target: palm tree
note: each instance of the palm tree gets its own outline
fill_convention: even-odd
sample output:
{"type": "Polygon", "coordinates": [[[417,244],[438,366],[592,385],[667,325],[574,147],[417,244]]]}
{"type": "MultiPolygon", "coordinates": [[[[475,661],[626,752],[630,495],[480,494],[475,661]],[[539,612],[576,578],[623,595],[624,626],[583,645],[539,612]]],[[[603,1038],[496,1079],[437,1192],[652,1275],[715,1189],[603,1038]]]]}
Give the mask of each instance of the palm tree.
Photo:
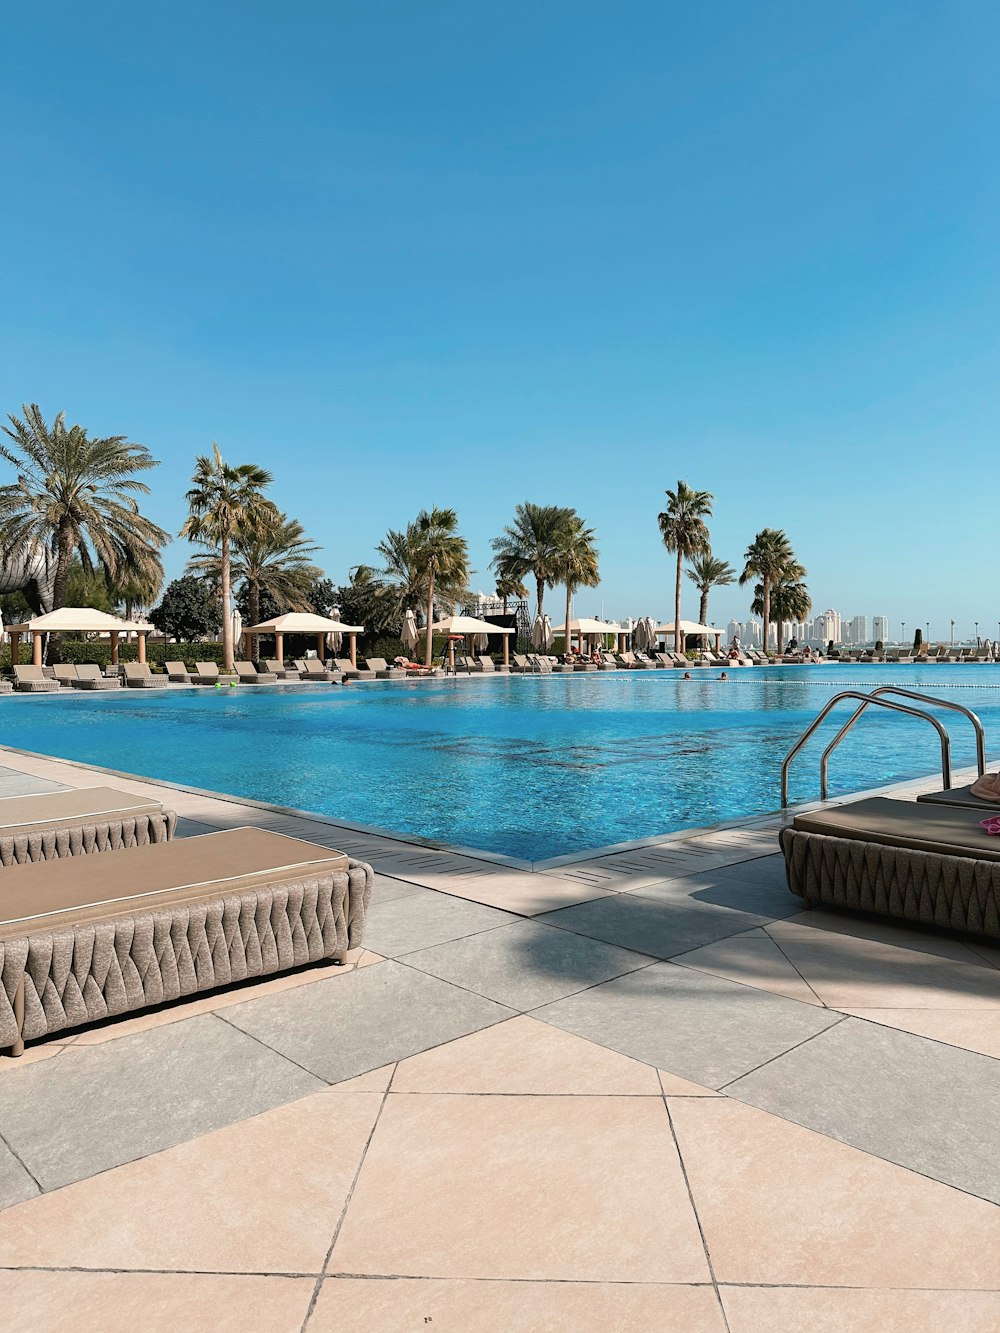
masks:
{"type": "MultiPolygon", "coordinates": [[[[804,580],[807,570],[793,558],[780,572],[771,583],[769,611],[775,620],[777,637],[777,652],[779,656],[784,652],[784,622],[804,621],[812,609],[811,598],[804,580]]],[[[754,598],[751,608],[753,614],[763,615],[764,594],[763,583],[758,583],[754,590],[754,598]]]]}
{"type": "Polygon", "coordinates": [[[61,411],[47,427],[37,404],[24,404],[22,419],[12,415],[4,432],[14,445],[0,443],[0,454],[17,469],[17,482],[0,487],[0,558],[7,560],[40,545],[55,555],[53,608],[66,605],[67,581],[74,554],[87,574],[101,567],[111,588],[127,577],[147,581],[162,577],[159,551],[170,535],[140,513],[135,495],[149,493],[149,487],[135,476],[158,465],[145,446],[129,442],[124,435],[91,440],[82,425],[67,426],[61,411]]]}
{"type": "Polygon", "coordinates": [[[556,506],[542,506],[530,503],[516,505],[514,521],[491,543],[494,554],[492,566],[502,576],[523,579],[530,575],[535,579],[537,602],[537,615],[543,614],[544,588],[554,585],[558,578],[556,566],[556,552],[561,530],[574,513],[572,509],[556,506]]]}
{"type": "Polygon", "coordinates": [[[528,596],[528,589],[520,577],[513,573],[507,571],[502,561],[497,569],[496,593],[502,604],[502,612],[505,616],[508,612],[508,603],[511,598],[523,599],[528,596]]]}
{"type": "Polygon", "coordinates": [[[707,625],[709,593],[713,587],[730,585],[735,581],[736,572],[729,563],[714,556],[709,549],[693,557],[690,568],[686,571],[689,578],[698,588],[700,593],[699,624],[707,625]]]}
{"type": "Polygon", "coordinates": [[[763,623],[763,643],[764,653],[768,651],[771,610],[771,588],[782,572],[794,559],[792,547],[784,531],[768,528],[759,531],[745,553],[745,569],[738,579],[741,586],[757,578],[761,584],[761,612],[763,623]]]}
{"type": "Polygon", "coordinates": [[[594,530],[586,527],[582,519],[574,511],[561,528],[557,541],[555,557],[555,568],[566,589],[565,648],[568,653],[570,642],[570,623],[572,594],[580,587],[595,587],[599,582],[598,557],[594,530]]]}
{"type": "Polygon", "coordinates": [[[421,511],[414,524],[416,542],[413,551],[413,559],[416,570],[424,584],[427,613],[425,664],[428,668],[432,665],[434,604],[435,593],[447,600],[462,595],[467,588],[470,573],[467,540],[458,534],[458,515],[453,509],[442,509],[435,506],[429,511],[421,511]]]}
{"type": "MultiPolygon", "coordinates": [[[[249,622],[255,625],[260,619],[262,594],[281,608],[291,611],[307,611],[312,609],[309,597],[310,587],[324,572],[308,558],[321,548],[306,538],[304,529],[299,522],[279,513],[274,527],[263,526],[234,538],[232,544],[231,577],[234,586],[242,585],[249,622]]],[[[196,554],[188,563],[188,572],[207,577],[215,586],[221,586],[221,558],[217,551],[196,554]]]]}
{"type": "Polygon", "coordinates": [[[372,593],[380,602],[382,619],[387,623],[400,623],[407,610],[415,610],[424,600],[425,582],[418,567],[417,549],[419,537],[415,523],[410,523],[404,531],[390,530],[375,549],[385,563],[378,569],[358,565],[357,570],[360,581],[371,584],[372,593]]]}
{"type": "Polygon", "coordinates": [[[225,463],[217,444],[213,444],[213,456],[197,456],[191,488],[186,497],[190,512],[180,531],[182,537],[218,548],[222,611],[222,633],[224,670],[231,673],[234,669],[232,623],[230,608],[232,579],[231,562],[234,543],[276,529],[281,516],[276,506],[262,493],[272,480],[270,473],[254,464],[234,466],[225,463]]]}
{"type": "Polygon", "coordinates": [[[682,651],[681,613],[682,561],[710,551],[710,536],[705,519],[711,516],[714,497],[710,492],[693,490],[683,481],[678,481],[676,491],[666,490],[668,502],[666,510],[660,513],[658,519],[661,536],[667,550],[676,554],[675,601],[675,651],[682,651]]]}

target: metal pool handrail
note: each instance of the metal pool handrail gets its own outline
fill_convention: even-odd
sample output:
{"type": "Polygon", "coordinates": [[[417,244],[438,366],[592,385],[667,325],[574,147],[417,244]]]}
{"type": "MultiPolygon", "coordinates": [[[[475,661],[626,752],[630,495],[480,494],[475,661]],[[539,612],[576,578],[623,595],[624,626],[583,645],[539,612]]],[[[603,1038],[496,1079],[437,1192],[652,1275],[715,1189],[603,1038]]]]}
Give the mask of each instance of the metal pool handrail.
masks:
{"type": "Polygon", "coordinates": [[[788,804],[788,775],[791,762],[802,749],[835,706],[843,700],[853,698],[864,702],[865,707],[873,705],[922,719],[930,723],[938,733],[941,749],[943,786],[946,790],[951,788],[950,736],[939,720],[927,712],[871,694],[853,690],[841,691],[831,698],[788,753],[783,762],[781,772],[781,807],[786,808],[788,804]]]}
{"type": "MultiPolygon", "coordinates": [[[[986,765],[985,744],[985,732],[981,721],[973,711],[957,703],[893,685],[884,685],[871,691],[872,698],[887,694],[898,695],[958,712],[970,720],[975,732],[978,775],[984,775],[986,765]]],[[[843,726],[827,747],[822,756],[820,765],[821,799],[826,800],[828,793],[828,768],[830,756],[870,705],[866,700],[843,726]]]]}

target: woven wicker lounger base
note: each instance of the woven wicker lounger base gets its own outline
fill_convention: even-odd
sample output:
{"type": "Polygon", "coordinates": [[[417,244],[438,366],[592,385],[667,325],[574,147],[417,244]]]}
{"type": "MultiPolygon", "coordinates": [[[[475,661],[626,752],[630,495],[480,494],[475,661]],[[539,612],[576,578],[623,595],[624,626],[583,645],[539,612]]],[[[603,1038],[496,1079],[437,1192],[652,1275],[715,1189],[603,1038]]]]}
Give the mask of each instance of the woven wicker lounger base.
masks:
{"type": "Polygon", "coordinates": [[[877,914],[925,925],[1000,938],[1000,839],[990,838],[978,826],[977,812],[875,798],[830,811],[799,817],[779,834],[790,891],[803,898],[807,907],[818,905],[877,914]]]}
{"type": "Polygon", "coordinates": [[[98,877],[96,860],[15,867],[0,877],[0,887],[17,886],[2,899],[8,919],[32,903],[32,917],[0,921],[0,1047],[21,1055],[24,1041],[326,959],[340,960],[361,943],[373,878],[371,867],[324,848],[257,829],[238,829],[121,852],[100,862],[104,874],[98,877]],[[76,879],[87,868],[92,872],[86,885],[76,879]],[[191,867],[199,867],[199,883],[190,882],[191,867]]]}
{"type": "MultiPolygon", "coordinates": [[[[166,842],[174,836],[177,815],[159,804],[112,788],[99,787],[0,799],[0,865],[7,867],[33,862],[101,853],[166,842]]],[[[3,909],[0,895],[0,918],[3,909]]]]}

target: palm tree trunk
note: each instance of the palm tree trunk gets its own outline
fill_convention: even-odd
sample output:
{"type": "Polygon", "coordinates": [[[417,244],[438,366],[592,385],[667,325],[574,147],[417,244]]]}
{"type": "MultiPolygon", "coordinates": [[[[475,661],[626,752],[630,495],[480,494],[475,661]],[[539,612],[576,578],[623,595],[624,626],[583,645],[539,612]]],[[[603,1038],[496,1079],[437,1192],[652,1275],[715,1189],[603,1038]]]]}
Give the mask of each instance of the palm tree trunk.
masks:
{"type": "Polygon", "coordinates": [[[543,601],[545,585],[545,580],[541,577],[537,575],[536,576],[537,615],[541,617],[543,613],[543,601]]]}
{"type": "Polygon", "coordinates": [[[72,546],[67,532],[60,528],[57,534],[57,556],[53,587],[53,610],[59,609],[65,606],[67,593],[69,571],[72,559],[72,546]]]}
{"type": "Polygon", "coordinates": [[[706,625],[708,624],[707,618],[709,591],[708,587],[701,588],[701,595],[699,613],[699,623],[706,625]]]}
{"type": "MultiPolygon", "coordinates": [[[[260,584],[255,580],[247,580],[248,615],[252,626],[260,622],[260,584]]],[[[258,635],[252,635],[248,646],[252,662],[256,662],[259,649],[258,635]]]]}
{"type": "Polygon", "coordinates": [[[681,625],[682,560],[683,556],[680,546],[678,545],[676,567],[675,592],[675,651],[679,653],[684,651],[682,646],[683,640],[681,625]]]}
{"type": "Polygon", "coordinates": [[[229,537],[224,535],[221,544],[221,584],[222,618],[223,671],[231,674],[235,671],[232,630],[233,628],[230,610],[231,575],[229,537]]]}
{"type": "Polygon", "coordinates": [[[427,607],[427,624],[426,633],[425,666],[429,668],[432,664],[433,646],[433,633],[432,629],[435,579],[433,569],[430,573],[427,607]]]}
{"type": "Polygon", "coordinates": [[[570,652],[570,626],[571,604],[571,585],[567,582],[566,591],[566,601],[565,634],[565,652],[570,652]]]}
{"type": "Polygon", "coordinates": [[[780,658],[783,655],[784,643],[783,637],[784,633],[784,623],[779,609],[778,619],[776,621],[777,647],[777,653],[780,658]]]}
{"type": "Polygon", "coordinates": [[[763,591],[763,651],[766,656],[769,648],[770,610],[770,580],[769,576],[765,574],[762,579],[763,591]]]}

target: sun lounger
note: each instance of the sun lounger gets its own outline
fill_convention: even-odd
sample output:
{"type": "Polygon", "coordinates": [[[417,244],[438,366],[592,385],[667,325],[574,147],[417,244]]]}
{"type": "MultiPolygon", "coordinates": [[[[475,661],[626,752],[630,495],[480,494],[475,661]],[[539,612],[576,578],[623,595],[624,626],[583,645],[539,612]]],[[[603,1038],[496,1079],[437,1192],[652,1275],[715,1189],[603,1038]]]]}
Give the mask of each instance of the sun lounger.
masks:
{"type": "MultiPolygon", "coordinates": [[[[176,820],[174,812],[165,810],[161,803],[107,787],[95,787],[0,799],[0,866],[8,866],[73,856],[80,856],[167,841],[173,836],[176,820]]],[[[4,880],[0,874],[0,905],[4,880]]]]}
{"type": "Polygon", "coordinates": [[[158,678],[153,675],[147,663],[125,663],[122,668],[126,686],[132,688],[152,688],[164,686],[166,682],[162,677],[158,678]]]}
{"type": "Polygon", "coordinates": [[[241,684],[271,684],[277,682],[277,677],[274,673],[260,672],[248,661],[240,661],[235,663],[236,674],[241,684]]]}
{"type": "Polygon", "coordinates": [[[68,688],[76,687],[78,683],[77,665],[70,663],[58,663],[53,667],[54,677],[59,683],[61,687],[68,688]]]}
{"type": "Polygon", "coordinates": [[[287,667],[276,659],[267,659],[258,663],[258,669],[272,674],[279,680],[300,680],[300,672],[296,669],[287,667]]]}
{"type": "Polygon", "coordinates": [[[220,685],[231,685],[236,683],[238,678],[235,673],[221,673],[216,662],[196,662],[194,672],[191,677],[192,684],[209,686],[220,685]]]}
{"type": "Polygon", "coordinates": [[[41,667],[22,665],[14,665],[13,672],[15,679],[16,689],[21,692],[54,692],[61,688],[59,681],[45,676],[41,667]]]}
{"type": "Polygon", "coordinates": [[[339,670],[327,670],[323,663],[317,658],[311,659],[295,659],[293,664],[300,673],[300,679],[320,683],[334,683],[341,680],[342,674],[339,670]]]}
{"type": "Polygon", "coordinates": [[[492,658],[487,655],[477,655],[468,657],[469,666],[471,671],[488,674],[494,672],[496,668],[492,658]]]}
{"type": "Polygon", "coordinates": [[[191,683],[191,677],[184,662],[180,661],[169,661],[165,663],[166,674],[169,682],[187,684],[191,683]]]}
{"type": "Polygon", "coordinates": [[[1000,838],[988,834],[978,825],[983,813],[977,809],[875,798],[797,816],[779,835],[790,889],[810,906],[819,904],[867,912],[1000,938],[1000,838]]]}
{"type": "Polygon", "coordinates": [[[20,1055],[25,1040],[326,959],[339,959],[361,944],[373,877],[371,867],[319,846],[260,829],[242,828],[119,851],[113,857],[89,857],[14,867],[1,873],[0,928],[0,1046],[20,1055]]]}
{"type": "Polygon", "coordinates": [[[77,688],[93,690],[121,689],[121,679],[117,676],[107,676],[102,673],[100,667],[95,664],[79,664],[77,668],[77,688]]]}
{"type": "Polygon", "coordinates": [[[390,666],[386,659],[374,658],[367,658],[367,664],[370,670],[374,671],[378,679],[401,679],[406,677],[406,669],[394,665],[390,666]]]}

